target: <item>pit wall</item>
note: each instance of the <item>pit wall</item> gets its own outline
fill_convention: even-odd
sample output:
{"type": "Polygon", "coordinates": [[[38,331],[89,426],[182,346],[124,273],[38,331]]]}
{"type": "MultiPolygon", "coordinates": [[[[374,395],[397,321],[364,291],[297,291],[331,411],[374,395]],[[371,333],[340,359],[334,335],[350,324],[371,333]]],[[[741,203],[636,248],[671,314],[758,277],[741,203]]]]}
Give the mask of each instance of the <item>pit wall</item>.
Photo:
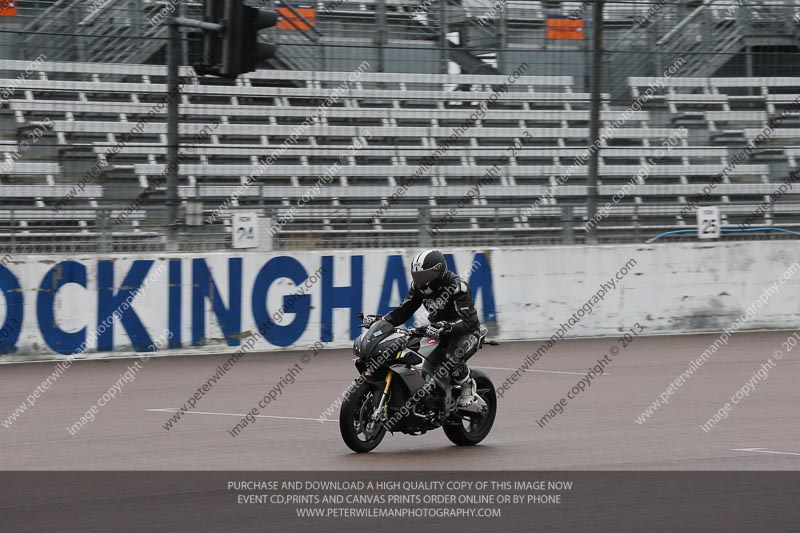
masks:
{"type": "MultiPolygon", "coordinates": [[[[250,253],[121,255],[111,256],[5,256],[0,263],[0,362],[69,357],[104,357],[157,349],[163,355],[195,353],[305,349],[320,340],[328,347],[346,347],[359,332],[357,312],[382,313],[399,304],[409,285],[408,266],[417,249],[402,250],[250,253]]],[[[488,325],[494,339],[509,340],[612,335],[641,323],[650,334],[719,331],[728,327],[750,308],[751,316],[739,323],[739,330],[796,328],[800,321],[798,246],[792,241],[745,242],[447,250],[450,267],[469,281],[481,320],[488,325]]]]}

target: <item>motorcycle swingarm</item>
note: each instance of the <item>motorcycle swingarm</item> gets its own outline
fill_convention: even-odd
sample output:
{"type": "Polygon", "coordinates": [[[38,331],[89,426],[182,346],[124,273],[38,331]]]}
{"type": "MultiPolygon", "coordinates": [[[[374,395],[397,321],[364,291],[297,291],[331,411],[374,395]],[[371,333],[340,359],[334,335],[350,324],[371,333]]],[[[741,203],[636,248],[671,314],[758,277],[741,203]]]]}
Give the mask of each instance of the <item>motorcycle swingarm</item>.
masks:
{"type": "Polygon", "coordinates": [[[479,416],[483,416],[488,410],[488,406],[482,398],[478,397],[475,402],[470,405],[466,407],[460,407],[455,410],[454,414],[461,417],[467,416],[468,417],[479,416]]]}

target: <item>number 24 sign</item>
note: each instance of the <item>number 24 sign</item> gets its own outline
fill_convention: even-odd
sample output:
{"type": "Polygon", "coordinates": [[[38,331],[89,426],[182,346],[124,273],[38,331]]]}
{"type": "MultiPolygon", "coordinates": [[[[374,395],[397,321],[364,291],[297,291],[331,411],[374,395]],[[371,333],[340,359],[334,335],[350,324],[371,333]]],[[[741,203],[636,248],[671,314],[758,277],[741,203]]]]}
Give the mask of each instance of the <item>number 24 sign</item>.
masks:
{"type": "Polygon", "coordinates": [[[258,217],[256,213],[237,213],[232,216],[232,244],[233,248],[253,248],[258,246],[258,217]]]}

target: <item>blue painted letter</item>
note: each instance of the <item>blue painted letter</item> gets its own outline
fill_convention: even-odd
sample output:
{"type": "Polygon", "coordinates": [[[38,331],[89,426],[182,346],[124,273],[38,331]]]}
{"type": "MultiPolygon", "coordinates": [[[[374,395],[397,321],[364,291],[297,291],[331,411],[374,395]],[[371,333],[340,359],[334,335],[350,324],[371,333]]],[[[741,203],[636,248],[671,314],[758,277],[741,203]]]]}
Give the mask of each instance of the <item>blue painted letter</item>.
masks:
{"type": "Polygon", "coordinates": [[[192,335],[192,341],[194,345],[199,345],[205,338],[205,301],[207,297],[212,303],[212,309],[218,320],[223,333],[229,346],[235,346],[240,345],[242,284],[242,258],[230,258],[228,270],[229,294],[229,306],[225,308],[205,259],[193,259],[192,335]]]}
{"type": "Polygon", "coordinates": [[[363,300],[363,256],[350,256],[351,270],[351,282],[350,286],[333,287],[334,273],[333,256],[322,256],[322,263],[323,272],[322,277],[321,328],[320,340],[324,342],[329,342],[333,340],[333,308],[350,308],[350,335],[352,340],[358,336],[360,321],[357,314],[362,310],[363,300]]]}
{"type": "Polygon", "coordinates": [[[182,259],[169,259],[169,269],[168,310],[169,314],[168,323],[168,328],[172,335],[168,344],[169,349],[174,349],[182,347],[182,259]]]}
{"type": "Polygon", "coordinates": [[[280,325],[271,319],[267,307],[267,293],[270,287],[277,279],[287,278],[298,286],[308,278],[308,274],[301,263],[292,257],[280,256],[272,259],[265,264],[259,272],[254,283],[252,294],[252,312],[259,331],[268,343],[278,346],[289,346],[299,339],[307,327],[309,321],[311,304],[311,296],[307,294],[292,294],[284,296],[280,310],[275,310],[282,316],[286,314],[294,314],[294,318],[290,324],[280,325]]]}
{"type": "Polygon", "coordinates": [[[0,354],[10,353],[15,351],[17,342],[21,333],[24,313],[24,308],[23,293],[19,282],[12,272],[4,266],[0,265],[0,291],[4,294],[6,305],[6,310],[4,323],[0,329],[0,354]]]}
{"type": "Polygon", "coordinates": [[[98,261],[98,331],[97,351],[113,351],[113,333],[116,314],[129,337],[134,350],[141,351],[146,351],[153,342],[132,306],[125,309],[124,302],[130,298],[128,306],[133,302],[140,290],[144,280],[154,262],[153,260],[138,260],[134,261],[128,273],[119,286],[119,290],[115,292],[114,275],[114,267],[115,261],[107,260],[98,261]]]}
{"type": "Polygon", "coordinates": [[[69,355],[77,352],[86,338],[86,327],[72,333],[66,332],[58,327],[56,323],[54,306],[56,294],[60,288],[69,283],[76,283],[85,288],[87,283],[87,273],[86,268],[83,264],[73,261],[64,261],[53,266],[44,277],[41,283],[37,297],[37,314],[40,331],[44,340],[51,349],[58,353],[69,355]]]}

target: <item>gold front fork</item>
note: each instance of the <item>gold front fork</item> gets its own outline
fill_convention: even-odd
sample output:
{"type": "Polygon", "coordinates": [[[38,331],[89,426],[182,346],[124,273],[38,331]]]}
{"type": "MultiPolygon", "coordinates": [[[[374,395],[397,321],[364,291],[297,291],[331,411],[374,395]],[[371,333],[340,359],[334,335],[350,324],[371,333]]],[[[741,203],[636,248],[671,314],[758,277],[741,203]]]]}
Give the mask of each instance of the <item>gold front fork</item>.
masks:
{"type": "Polygon", "coordinates": [[[390,370],[387,375],[385,388],[384,389],[384,395],[388,394],[389,389],[391,384],[393,374],[394,373],[390,370]]]}
{"type": "MultiPolygon", "coordinates": [[[[392,382],[393,373],[390,368],[387,374],[385,387],[383,393],[381,400],[374,416],[379,416],[384,415],[385,408],[387,396],[392,382]]],[[[401,352],[396,353],[396,358],[400,357],[401,352]]]]}

